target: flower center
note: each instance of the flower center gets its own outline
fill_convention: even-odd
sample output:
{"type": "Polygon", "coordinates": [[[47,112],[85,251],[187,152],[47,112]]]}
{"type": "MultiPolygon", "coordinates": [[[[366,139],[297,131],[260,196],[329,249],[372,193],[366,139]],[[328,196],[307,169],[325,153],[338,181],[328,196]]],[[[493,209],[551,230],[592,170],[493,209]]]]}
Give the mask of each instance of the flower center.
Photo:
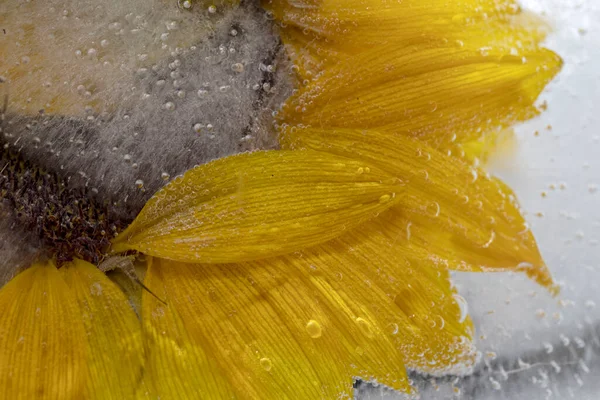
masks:
{"type": "Polygon", "coordinates": [[[37,236],[53,258],[57,260],[59,265],[63,262],[70,261],[75,257],[97,264],[101,260],[104,250],[109,246],[109,240],[125,227],[126,223],[110,215],[108,209],[91,198],[86,188],[71,188],[55,173],[47,171],[25,160],[17,150],[4,143],[0,152],[0,161],[3,166],[0,175],[0,199],[3,205],[12,209],[13,215],[20,224],[37,236]]]}

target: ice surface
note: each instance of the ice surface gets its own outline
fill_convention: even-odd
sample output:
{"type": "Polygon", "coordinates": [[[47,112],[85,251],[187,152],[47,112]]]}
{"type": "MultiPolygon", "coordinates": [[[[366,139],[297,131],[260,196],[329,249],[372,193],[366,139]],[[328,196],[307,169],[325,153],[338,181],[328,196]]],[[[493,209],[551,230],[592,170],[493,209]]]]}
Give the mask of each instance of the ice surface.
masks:
{"type": "MultiPolygon", "coordinates": [[[[454,280],[461,293],[466,299],[477,330],[478,345],[483,360],[478,373],[465,379],[450,377],[433,384],[418,375],[413,376],[423,399],[600,399],[600,181],[600,114],[597,110],[600,87],[600,3],[595,0],[568,1],[562,0],[524,0],[523,6],[545,16],[555,30],[547,40],[547,46],[558,52],[566,61],[563,70],[542,95],[540,102],[547,101],[548,109],[541,117],[517,128],[519,141],[518,152],[510,159],[497,160],[492,166],[492,171],[506,180],[515,190],[553,276],[562,286],[561,294],[555,299],[520,274],[456,274],[454,280]]],[[[366,385],[360,388],[358,397],[366,399],[391,399],[404,397],[378,388],[371,388],[366,385]]]]}
{"type": "MultiPolygon", "coordinates": [[[[238,152],[276,146],[271,123],[273,113],[290,91],[288,66],[284,65],[280,42],[267,15],[252,2],[237,9],[228,6],[229,1],[215,1],[216,11],[202,1],[194,1],[190,10],[178,6],[177,1],[117,0],[67,0],[35,1],[7,0],[0,3],[0,24],[2,28],[0,67],[0,101],[8,94],[7,116],[2,127],[6,142],[47,170],[58,172],[73,187],[84,187],[101,202],[111,202],[111,211],[124,220],[131,220],[151,195],[171,179],[198,164],[238,152]]],[[[1,232],[6,243],[0,243],[0,271],[10,270],[16,260],[8,254],[15,247],[29,247],[7,220],[1,232]]]]}
{"type": "Polygon", "coordinates": [[[250,6],[230,12],[223,4],[221,13],[211,14],[197,1],[191,11],[179,9],[176,2],[120,1],[56,1],[41,5],[13,0],[2,5],[12,10],[7,14],[5,41],[10,42],[0,69],[0,75],[8,75],[10,94],[6,129],[11,143],[18,142],[29,159],[38,159],[45,168],[61,170],[61,175],[71,177],[71,185],[85,185],[101,193],[100,199],[120,203],[114,208],[132,218],[151,195],[169,179],[198,164],[244,150],[274,146],[275,139],[268,123],[279,99],[286,93],[281,81],[286,75],[276,73],[280,58],[279,40],[271,31],[271,24],[262,11],[250,6]],[[27,79],[10,71],[15,64],[20,74],[27,74],[27,79]]]}
{"type": "MultiPolygon", "coordinates": [[[[6,0],[0,3],[0,23],[4,29],[0,76],[9,76],[11,66],[19,64],[26,78],[9,82],[8,120],[4,127],[11,143],[48,168],[70,177],[73,185],[87,186],[99,197],[117,204],[112,209],[129,219],[158,187],[194,165],[243,150],[275,146],[268,118],[290,89],[278,42],[264,13],[250,6],[231,12],[221,3],[214,14],[197,1],[189,12],[173,5],[177,2],[138,0],[56,0],[41,2],[6,0]]],[[[554,398],[597,399],[600,388],[600,341],[597,334],[600,321],[600,157],[600,114],[596,109],[600,94],[600,5],[597,0],[523,0],[525,7],[544,14],[555,29],[547,44],[565,59],[564,69],[543,95],[549,110],[539,118],[518,128],[519,149],[513,159],[495,162],[493,170],[515,188],[553,275],[564,286],[557,300],[519,274],[455,274],[455,281],[475,322],[482,363],[478,372],[467,378],[447,377],[433,382],[417,375],[412,376],[424,399],[539,399],[554,398]]],[[[4,217],[0,225],[0,284],[35,253],[34,242],[4,217]]],[[[361,385],[356,396],[366,399],[403,398],[380,387],[361,385]]],[[[0,95],[4,95],[7,85],[1,84],[0,95]]]]}

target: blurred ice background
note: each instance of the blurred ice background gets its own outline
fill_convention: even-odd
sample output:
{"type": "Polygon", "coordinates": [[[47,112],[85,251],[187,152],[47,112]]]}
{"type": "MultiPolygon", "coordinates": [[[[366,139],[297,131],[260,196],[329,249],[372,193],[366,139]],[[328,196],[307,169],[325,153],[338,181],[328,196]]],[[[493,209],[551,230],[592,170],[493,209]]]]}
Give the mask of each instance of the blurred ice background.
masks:
{"type": "MultiPolygon", "coordinates": [[[[554,278],[562,285],[561,294],[555,299],[520,274],[455,274],[455,282],[468,303],[477,331],[477,340],[482,359],[478,371],[472,376],[464,378],[451,377],[433,380],[415,375],[414,380],[422,399],[566,399],[591,400],[600,399],[600,113],[598,106],[600,95],[600,0],[521,0],[524,7],[544,16],[554,29],[545,45],[560,54],[565,62],[563,70],[542,95],[539,103],[547,102],[548,110],[538,118],[517,128],[518,148],[516,154],[492,165],[492,172],[506,180],[516,191],[554,278]]],[[[398,399],[404,397],[380,387],[361,385],[356,393],[360,399],[398,399]]]]}

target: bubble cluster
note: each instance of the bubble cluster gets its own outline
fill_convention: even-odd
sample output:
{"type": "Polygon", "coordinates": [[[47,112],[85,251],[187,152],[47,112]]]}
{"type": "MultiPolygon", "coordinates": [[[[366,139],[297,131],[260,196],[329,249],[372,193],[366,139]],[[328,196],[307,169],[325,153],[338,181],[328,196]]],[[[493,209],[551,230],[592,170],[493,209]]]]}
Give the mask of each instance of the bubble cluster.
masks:
{"type": "Polygon", "coordinates": [[[76,8],[66,10],[53,8],[42,13],[37,3],[28,3],[8,13],[18,27],[33,13],[40,14],[34,35],[26,37],[21,31],[9,29],[3,38],[9,45],[6,52],[6,63],[0,64],[0,75],[6,76],[11,86],[4,136],[8,144],[33,143],[23,148],[25,158],[40,160],[40,166],[52,171],[58,168],[73,187],[93,187],[97,189],[96,197],[108,203],[126,219],[134,217],[147,199],[168,181],[161,174],[178,175],[196,165],[237,152],[277,146],[272,124],[272,114],[291,91],[290,77],[273,66],[285,61],[279,41],[270,23],[265,25],[264,11],[252,4],[231,8],[199,3],[158,3],[136,0],[111,4],[104,0],[100,2],[80,2],[76,8]],[[64,26],[55,24],[56,13],[62,15],[64,26]],[[27,81],[16,77],[23,73],[29,73],[27,81]],[[6,70],[4,66],[19,64],[18,68],[6,70]],[[270,90],[254,90],[256,85],[270,90]]]}

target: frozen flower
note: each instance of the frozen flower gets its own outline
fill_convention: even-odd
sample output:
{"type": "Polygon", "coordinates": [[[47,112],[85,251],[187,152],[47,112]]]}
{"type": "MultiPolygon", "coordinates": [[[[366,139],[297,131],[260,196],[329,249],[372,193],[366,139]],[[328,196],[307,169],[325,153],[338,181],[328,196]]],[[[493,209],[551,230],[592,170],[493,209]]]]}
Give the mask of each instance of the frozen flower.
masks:
{"type": "MultiPolygon", "coordinates": [[[[56,229],[45,216],[43,229],[35,230],[52,249],[0,289],[0,398],[351,398],[354,379],[358,377],[410,393],[406,368],[434,375],[468,373],[476,362],[472,324],[465,301],[450,284],[449,271],[521,271],[554,292],[552,280],[511,190],[480,167],[481,146],[503,129],[537,114],[533,102],[562,64],[555,54],[537,46],[543,35],[540,23],[509,1],[404,1],[264,0],[268,19],[275,19],[289,56],[289,70],[296,82],[294,91],[274,117],[280,149],[236,154],[193,167],[154,194],[129,226],[115,237],[95,240],[98,228],[110,218],[69,191],[76,211],[42,208],[47,216],[76,214],[91,228],[56,229]],[[107,263],[92,265],[107,257],[129,265],[128,274],[136,279],[133,262],[145,290],[106,278],[107,263]]],[[[20,218],[36,228],[38,211],[10,192],[31,175],[22,167],[11,166],[3,177],[8,198],[24,207],[20,218]],[[6,186],[9,175],[17,183],[6,186]]],[[[49,100],[54,112],[78,114],[75,105],[58,96],[49,100]]],[[[263,72],[273,73],[273,66],[261,65],[263,72]]],[[[269,81],[255,90],[270,91],[269,81]]],[[[198,2],[188,2],[184,10],[198,6],[198,2]]],[[[179,25],[170,24],[166,30],[177,31],[179,25]]]]}

